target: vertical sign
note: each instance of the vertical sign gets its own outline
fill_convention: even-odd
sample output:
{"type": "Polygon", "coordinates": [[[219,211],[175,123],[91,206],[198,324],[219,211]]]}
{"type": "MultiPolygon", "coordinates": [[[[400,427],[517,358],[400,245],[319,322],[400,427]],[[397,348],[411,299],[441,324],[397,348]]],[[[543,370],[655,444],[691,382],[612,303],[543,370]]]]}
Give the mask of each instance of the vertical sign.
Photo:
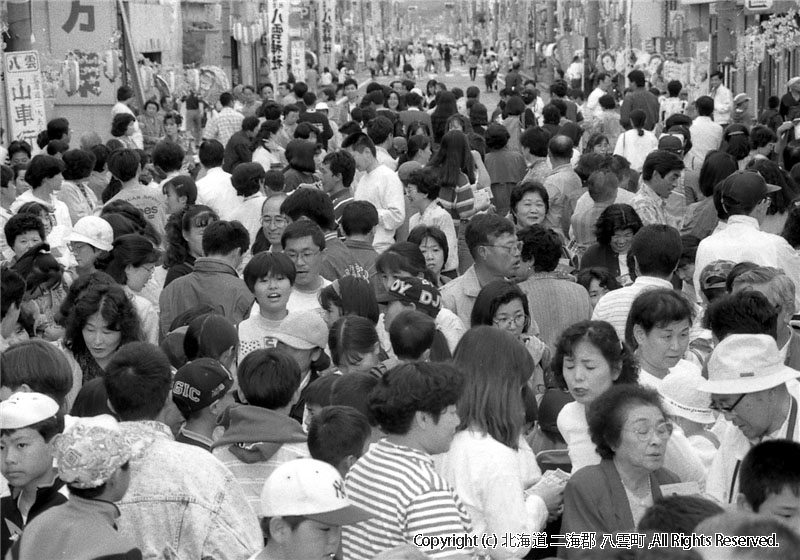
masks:
{"type": "Polygon", "coordinates": [[[274,84],[288,80],[288,65],[290,61],[289,42],[289,0],[268,0],[268,11],[269,19],[267,31],[269,46],[269,63],[270,71],[274,84]]]}
{"type": "Polygon", "coordinates": [[[10,129],[9,138],[15,140],[24,140],[34,147],[38,133],[46,128],[47,120],[45,111],[44,96],[38,53],[34,51],[4,53],[4,65],[10,129]]]}
{"type": "Polygon", "coordinates": [[[290,41],[290,60],[292,67],[292,73],[297,81],[305,81],[305,73],[306,69],[305,58],[305,40],[301,38],[292,38],[290,41]]]}
{"type": "Polygon", "coordinates": [[[334,44],[335,28],[335,0],[319,0],[317,11],[319,38],[319,61],[320,71],[324,67],[335,68],[334,44]]]}
{"type": "Polygon", "coordinates": [[[102,0],[72,0],[72,1],[46,2],[53,57],[62,61],[62,86],[56,92],[56,105],[113,105],[116,100],[116,89],[121,85],[120,52],[110,41],[117,27],[116,3],[102,0]]]}

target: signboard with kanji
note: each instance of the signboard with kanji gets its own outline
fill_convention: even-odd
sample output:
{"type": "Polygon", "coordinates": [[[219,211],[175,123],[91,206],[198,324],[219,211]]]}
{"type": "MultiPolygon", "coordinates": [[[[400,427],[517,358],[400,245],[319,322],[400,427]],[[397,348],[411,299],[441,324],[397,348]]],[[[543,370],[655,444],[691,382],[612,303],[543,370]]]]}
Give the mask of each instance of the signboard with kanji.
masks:
{"type": "Polygon", "coordinates": [[[301,38],[292,38],[290,41],[290,60],[292,67],[292,72],[297,80],[303,80],[305,75],[306,68],[305,57],[305,40],[301,38]]]}
{"type": "Polygon", "coordinates": [[[269,16],[269,24],[267,28],[267,33],[269,45],[269,65],[273,83],[277,83],[288,80],[288,65],[290,61],[289,42],[289,0],[268,0],[267,5],[267,12],[269,16]]]}
{"type": "Polygon", "coordinates": [[[61,60],[61,87],[57,88],[56,105],[113,105],[116,101],[116,89],[122,85],[120,71],[120,50],[110,41],[117,27],[116,3],[106,0],[65,0],[56,2],[46,2],[48,16],[52,54],[56,60],[61,60]]]}
{"type": "Polygon", "coordinates": [[[320,69],[326,66],[329,68],[335,68],[334,40],[335,34],[335,0],[319,0],[317,10],[319,41],[320,69]]]}
{"type": "Polygon", "coordinates": [[[39,56],[36,51],[22,51],[4,54],[4,64],[6,91],[8,103],[8,120],[10,127],[9,138],[13,140],[23,140],[34,146],[38,133],[46,128],[47,121],[39,56]]]}

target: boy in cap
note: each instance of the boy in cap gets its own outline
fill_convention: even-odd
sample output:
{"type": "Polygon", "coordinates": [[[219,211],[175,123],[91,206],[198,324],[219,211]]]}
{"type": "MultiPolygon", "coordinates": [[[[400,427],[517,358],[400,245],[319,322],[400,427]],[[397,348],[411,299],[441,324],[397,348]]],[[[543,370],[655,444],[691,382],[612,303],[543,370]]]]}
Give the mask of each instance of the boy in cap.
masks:
{"type": "Polygon", "coordinates": [[[253,556],[250,560],[306,560],[310,558],[332,558],[338,551],[341,532],[341,527],[364,521],[372,517],[368,512],[352,504],[345,493],[345,486],[338,472],[330,465],[314,459],[298,459],[284,464],[273,472],[265,482],[260,501],[261,527],[268,544],[259,554],[253,556]]]}
{"type": "Polygon", "coordinates": [[[11,489],[11,495],[0,499],[0,554],[4,559],[11,546],[21,535],[26,524],[48,509],[64,503],[67,499],[63,481],[57,475],[53,467],[53,438],[64,430],[64,419],[55,400],[40,393],[25,393],[19,392],[0,403],[0,454],[2,461],[0,468],[11,489]]]}
{"type": "Polygon", "coordinates": [[[326,323],[317,313],[310,311],[290,312],[273,334],[274,338],[277,339],[277,348],[290,356],[299,367],[301,375],[299,386],[300,395],[292,407],[289,415],[302,424],[305,403],[305,389],[310,383],[319,377],[317,371],[312,368],[312,364],[320,359],[327,344],[328,336],[328,329],[326,323]]]}
{"type": "MultiPolygon", "coordinates": [[[[780,191],[780,186],[767,184],[762,176],[756,172],[747,170],[736,172],[726,178],[718,187],[721,197],[721,204],[725,212],[729,215],[727,227],[702,240],[698,246],[695,265],[695,277],[694,286],[700,289],[699,275],[706,265],[713,261],[724,259],[738,263],[749,261],[759,265],[780,268],[794,281],[796,288],[800,279],[800,256],[784,238],[762,231],[760,226],[771,204],[770,193],[780,191]]],[[[800,290],[796,290],[796,306],[800,309],[800,290]]]]}
{"type": "Polygon", "coordinates": [[[45,512],[27,526],[22,537],[13,547],[11,557],[15,559],[76,558],[142,558],[141,552],[130,538],[119,533],[115,524],[121,513],[114,502],[121,500],[127,491],[130,481],[129,460],[131,456],[131,449],[116,420],[106,415],[90,418],[81,418],[68,430],[53,440],[59,476],[66,483],[70,493],[70,500],[45,512]]]}
{"type": "Polygon", "coordinates": [[[199,358],[182,366],[177,372],[173,380],[172,399],[186,421],[174,441],[197,446],[211,452],[213,430],[217,425],[217,418],[234,401],[229,391],[233,385],[233,376],[216,360],[209,358],[199,358]]]}
{"type": "Polygon", "coordinates": [[[239,393],[246,403],[229,409],[229,423],[222,437],[212,444],[212,454],[232,472],[239,482],[254,511],[258,510],[260,491],[268,475],[280,465],[288,461],[309,455],[305,435],[300,424],[288,416],[299,395],[300,375],[299,367],[288,354],[276,349],[259,349],[248,354],[238,367],[239,393]]]}
{"type": "Polygon", "coordinates": [[[800,391],[796,378],[800,376],[800,372],[785,366],[774,338],[768,335],[731,334],[717,345],[708,362],[708,378],[698,383],[697,390],[711,394],[711,408],[720,412],[728,420],[720,434],[720,446],[710,466],[706,481],[706,493],[724,504],[736,502],[738,494],[738,474],[742,461],[754,442],[775,439],[787,439],[800,442],[800,422],[798,418],[798,398],[800,391]]]}

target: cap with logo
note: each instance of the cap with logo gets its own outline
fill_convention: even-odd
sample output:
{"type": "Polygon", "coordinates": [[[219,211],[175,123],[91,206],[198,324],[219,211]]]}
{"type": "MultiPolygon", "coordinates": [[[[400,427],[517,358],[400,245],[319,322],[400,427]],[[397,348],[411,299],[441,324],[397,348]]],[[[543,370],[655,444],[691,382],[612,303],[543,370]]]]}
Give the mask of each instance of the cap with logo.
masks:
{"type": "Polygon", "coordinates": [[[696,385],[699,391],[715,394],[739,394],[760,392],[780,385],[800,376],[800,372],[786,366],[774,338],[768,335],[740,334],[732,334],[721,341],[715,348],[708,361],[708,378],[696,385]]]}
{"type": "Polygon", "coordinates": [[[736,263],[726,260],[718,260],[710,263],[703,268],[700,275],[700,281],[701,289],[706,289],[725,288],[727,278],[734,267],[736,263]]]}
{"type": "Polygon", "coordinates": [[[437,316],[441,307],[441,297],[437,288],[432,284],[426,280],[414,277],[405,277],[403,278],[397,278],[390,287],[388,291],[388,301],[400,301],[406,303],[414,304],[416,309],[434,318],[437,316]]]}
{"type": "Polygon", "coordinates": [[[0,429],[21,429],[38,423],[57,415],[60,407],[55,400],[44,394],[33,392],[17,392],[6,400],[0,403],[0,429]]]}
{"type": "Polygon", "coordinates": [[[174,376],[172,392],[173,401],[182,414],[186,416],[209,406],[224,396],[233,384],[233,375],[216,360],[209,358],[199,358],[182,366],[174,376]]]}
{"type": "Polygon", "coordinates": [[[710,407],[711,401],[710,394],[698,391],[697,386],[705,379],[698,373],[687,371],[673,371],[663,378],[659,391],[668,414],[680,417],[703,424],[710,424],[715,422],[716,418],[710,407]]]}
{"type": "Polygon", "coordinates": [[[84,489],[97,487],[107,482],[118,468],[126,463],[132,457],[132,451],[124,433],[115,419],[107,414],[95,417],[77,419],[64,433],[54,437],[55,457],[60,478],[69,485],[84,489]]]}
{"type": "Polygon", "coordinates": [[[753,170],[735,171],[723,181],[720,187],[721,200],[724,207],[729,210],[749,209],[753,208],[770,193],[781,190],[780,186],[767,183],[761,175],[753,170]]]}
{"type": "Polygon", "coordinates": [[[328,330],[326,324],[319,314],[311,311],[300,311],[289,313],[273,336],[281,342],[293,348],[308,350],[316,348],[325,348],[327,344],[328,330]]]}
{"type": "Polygon", "coordinates": [[[682,155],[684,146],[682,140],[676,136],[666,134],[661,136],[658,143],[658,150],[665,150],[682,155]]]}
{"type": "Polygon", "coordinates": [[[111,251],[113,247],[114,234],[111,226],[105,219],[95,216],[85,216],[76,222],[67,238],[67,242],[76,242],[85,243],[103,251],[111,251]]]}
{"type": "Polygon", "coordinates": [[[333,466],[315,459],[296,459],[285,463],[276,468],[266,480],[261,495],[261,515],[265,517],[277,517],[300,516],[326,524],[335,526],[350,525],[374,517],[366,511],[352,504],[346,496],[344,483],[339,473],[333,466]]]}

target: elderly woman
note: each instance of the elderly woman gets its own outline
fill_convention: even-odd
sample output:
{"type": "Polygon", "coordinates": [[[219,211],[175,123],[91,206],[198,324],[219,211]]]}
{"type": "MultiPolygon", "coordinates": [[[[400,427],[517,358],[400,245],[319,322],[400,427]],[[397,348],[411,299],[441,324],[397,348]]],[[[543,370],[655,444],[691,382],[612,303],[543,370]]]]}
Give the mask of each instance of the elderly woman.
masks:
{"type": "Polygon", "coordinates": [[[517,225],[517,231],[535,225],[542,224],[549,209],[549,196],[544,186],[539,181],[525,181],[512,189],[510,196],[510,209],[512,221],[517,225]]]}
{"type": "Polygon", "coordinates": [[[634,209],[626,204],[612,204],[601,213],[596,225],[596,233],[597,243],[589,247],[581,259],[580,268],[601,267],[608,269],[617,280],[619,284],[625,286],[632,283],[631,272],[628,265],[627,256],[634,236],[642,227],[642,221],[634,209]]]}
{"type": "MultiPolygon", "coordinates": [[[[654,390],[635,385],[621,384],[611,388],[595,400],[588,410],[589,433],[602,459],[599,465],[589,466],[575,472],[567,484],[564,496],[564,512],[561,533],[589,531],[600,533],[627,532],[634,531],[645,510],[661,497],[661,486],[679,482],[678,476],[663,468],[666,447],[673,431],[673,424],[668,421],[659,396],[654,390]]],[[[567,557],[576,557],[575,549],[566,549],[567,557]]]]}

